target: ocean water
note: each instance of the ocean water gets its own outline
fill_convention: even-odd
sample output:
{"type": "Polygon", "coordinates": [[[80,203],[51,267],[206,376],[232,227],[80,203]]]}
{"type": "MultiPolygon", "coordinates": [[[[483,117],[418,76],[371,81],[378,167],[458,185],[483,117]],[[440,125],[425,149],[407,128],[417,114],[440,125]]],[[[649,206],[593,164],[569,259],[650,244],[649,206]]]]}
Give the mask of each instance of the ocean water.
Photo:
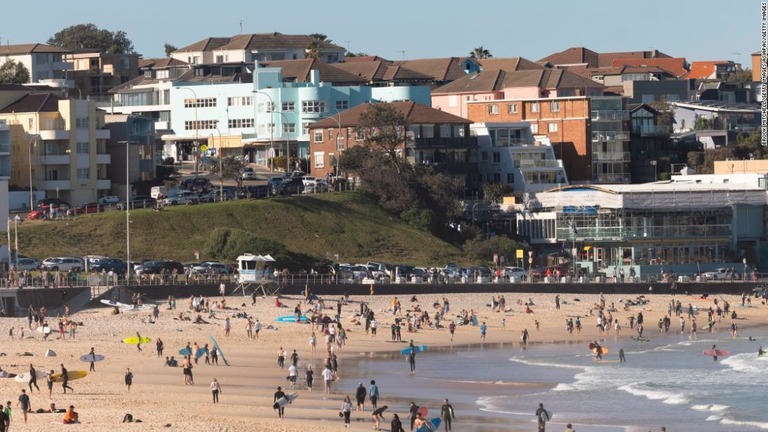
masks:
{"type": "MultiPolygon", "coordinates": [[[[392,412],[404,412],[409,399],[429,408],[437,416],[443,398],[449,398],[456,409],[458,418],[471,419],[473,425],[456,430],[516,430],[501,426],[498,422],[508,419],[518,422],[535,422],[534,412],[540,402],[555,414],[549,430],[563,430],[566,423],[573,423],[577,431],[613,432],[618,431],[636,432],[657,431],[664,425],[668,431],[768,431],[768,413],[763,406],[768,382],[768,356],[756,357],[760,343],[768,349],[768,335],[765,330],[752,330],[754,341],[743,338],[732,338],[727,333],[701,334],[695,342],[682,335],[657,336],[651,332],[649,342],[635,342],[627,338],[608,337],[600,343],[609,350],[603,361],[596,361],[584,343],[530,345],[525,351],[517,344],[465,345],[430,351],[417,356],[417,375],[409,376],[407,363],[399,354],[366,356],[354,364],[354,376],[377,380],[384,396],[395,401],[392,412]],[[730,351],[730,356],[720,358],[717,362],[702,353],[713,346],[730,351]],[[618,348],[624,348],[627,363],[618,363],[618,348]]],[[[341,390],[352,392],[358,382],[344,382],[341,390]]]]}

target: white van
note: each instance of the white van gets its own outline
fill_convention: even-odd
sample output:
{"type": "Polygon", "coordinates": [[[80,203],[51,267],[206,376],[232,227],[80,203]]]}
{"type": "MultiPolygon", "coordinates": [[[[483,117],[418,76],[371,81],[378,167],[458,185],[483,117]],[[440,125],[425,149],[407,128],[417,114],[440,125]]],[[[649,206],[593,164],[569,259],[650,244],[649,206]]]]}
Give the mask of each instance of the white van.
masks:
{"type": "Polygon", "coordinates": [[[170,188],[163,186],[155,186],[151,188],[150,196],[155,199],[167,197],[173,195],[177,195],[181,192],[177,185],[170,188]]]}

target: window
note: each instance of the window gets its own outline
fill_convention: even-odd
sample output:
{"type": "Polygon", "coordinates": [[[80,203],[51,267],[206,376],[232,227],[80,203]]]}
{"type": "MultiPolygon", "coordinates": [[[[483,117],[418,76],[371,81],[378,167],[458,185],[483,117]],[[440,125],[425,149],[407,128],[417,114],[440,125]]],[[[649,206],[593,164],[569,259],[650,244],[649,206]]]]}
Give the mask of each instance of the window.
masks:
{"type": "Polygon", "coordinates": [[[424,124],[422,125],[421,126],[422,132],[421,137],[426,138],[433,138],[434,136],[435,129],[434,124],[424,124]]]}
{"type": "Polygon", "coordinates": [[[294,133],[296,130],[296,124],[294,123],[283,123],[282,126],[282,132],[285,133],[294,133]]]}
{"type": "Polygon", "coordinates": [[[365,139],[365,137],[364,130],[359,128],[355,130],[355,138],[357,141],[361,141],[365,139]]]}
{"type": "Polygon", "coordinates": [[[345,141],[344,137],[342,134],[338,134],[336,139],[337,143],[337,149],[340,153],[344,151],[344,147],[345,141]]]}
{"type": "Polygon", "coordinates": [[[531,104],[531,112],[534,113],[538,113],[540,109],[539,107],[539,103],[538,102],[534,102],[532,103],[531,104]]]}
{"type": "Polygon", "coordinates": [[[508,173],[507,176],[507,183],[511,185],[514,185],[514,174],[512,173],[508,173]]]}
{"type": "Polygon", "coordinates": [[[550,103],[550,112],[559,112],[560,110],[560,105],[558,101],[554,101],[550,103]]]}
{"type": "Polygon", "coordinates": [[[302,125],[302,132],[300,133],[308,133],[309,130],[311,125],[311,122],[303,122],[302,125]]]}
{"type": "Polygon", "coordinates": [[[315,152],[314,155],[314,167],[317,168],[324,168],[324,152],[315,152]]]}
{"type": "Polygon", "coordinates": [[[79,154],[88,154],[89,152],[89,143],[87,142],[78,142],[76,145],[76,152],[79,154]]]}
{"type": "Polygon", "coordinates": [[[185,130],[198,130],[215,129],[217,128],[218,120],[193,120],[184,122],[185,130]]]}
{"type": "Polygon", "coordinates": [[[314,132],[314,141],[315,143],[319,143],[323,142],[323,133],[322,129],[315,129],[314,132]]]}
{"type": "Polygon", "coordinates": [[[558,132],[558,124],[556,123],[549,123],[548,126],[548,132],[551,133],[558,132]]]}
{"type": "Polygon", "coordinates": [[[496,183],[500,183],[501,179],[501,177],[500,173],[494,173],[493,176],[493,182],[496,183]]]}
{"type": "Polygon", "coordinates": [[[482,152],[481,153],[481,160],[484,161],[488,161],[488,152],[484,151],[482,152]]]}
{"type": "Polygon", "coordinates": [[[536,134],[539,133],[538,128],[538,124],[536,123],[532,123],[531,126],[531,130],[532,134],[536,134]]]}
{"type": "Polygon", "coordinates": [[[308,100],[306,101],[302,101],[302,113],[321,113],[326,112],[326,105],[324,101],[312,100],[308,100]]]}
{"type": "Polygon", "coordinates": [[[507,105],[508,111],[509,114],[514,114],[518,112],[518,107],[517,103],[511,103],[507,105]]]}
{"type": "MultiPolygon", "coordinates": [[[[156,73],[156,77],[159,79],[168,79],[170,76],[170,74],[168,70],[157,70],[156,73]]],[[[151,79],[151,71],[147,71],[150,72],[150,76],[149,76],[151,79]]]]}
{"type": "Polygon", "coordinates": [[[440,137],[443,138],[450,138],[451,136],[451,125],[447,124],[441,124],[440,127],[440,137]]]}
{"type": "Polygon", "coordinates": [[[48,62],[48,54],[39,54],[34,57],[36,57],[35,60],[36,64],[47,64],[48,62]]]}
{"type": "Polygon", "coordinates": [[[89,169],[90,168],[78,168],[77,171],[77,178],[80,180],[86,180],[90,178],[89,169]]]}
{"type": "Polygon", "coordinates": [[[77,117],[76,120],[76,129],[88,129],[88,117],[77,117]]]}
{"type": "Polygon", "coordinates": [[[222,55],[216,55],[215,63],[224,63],[224,56],[222,55]]]}
{"type": "Polygon", "coordinates": [[[349,101],[347,100],[337,100],[335,103],[335,106],[338,111],[347,110],[349,107],[349,101]]]}
{"type": "Polygon", "coordinates": [[[489,104],[488,106],[488,110],[489,114],[495,115],[499,114],[499,109],[498,104],[489,104]]]}
{"type": "Polygon", "coordinates": [[[463,125],[455,125],[454,128],[454,137],[464,137],[465,135],[465,126],[463,125]]]}
{"type": "Polygon", "coordinates": [[[263,113],[264,112],[274,112],[275,110],[275,104],[272,100],[268,102],[263,102],[258,104],[258,111],[263,113]]]}
{"type": "Polygon", "coordinates": [[[493,163],[500,163],[500,152],[493,152],[493,163]]]}
{"type": "Polygon", "coordinates": [[[228,97],[228,106],[252,106],[252,97],[250,96],[241,96],[237,97],[228,97]]]}
{"type": "Polygon", "coordinates": [[[254,124],[254,122],[252,118],[243,118],[241,119],[229,119],[228,122],[228,127],[231,128],[253,128],[254,124]]]}
{"type": "Polygon", "coordinates": [[[189,98],[184,100],[184,108],[196,108],[215,107],[217,106],[216,102],[216,98],[189,98]]]}
{"type": "Polygon", "coordinates": [[[290,111],[291,112],[295,111],[295,102],[282,102],[281,106],[281,110],[284,112],[290,111]]]}

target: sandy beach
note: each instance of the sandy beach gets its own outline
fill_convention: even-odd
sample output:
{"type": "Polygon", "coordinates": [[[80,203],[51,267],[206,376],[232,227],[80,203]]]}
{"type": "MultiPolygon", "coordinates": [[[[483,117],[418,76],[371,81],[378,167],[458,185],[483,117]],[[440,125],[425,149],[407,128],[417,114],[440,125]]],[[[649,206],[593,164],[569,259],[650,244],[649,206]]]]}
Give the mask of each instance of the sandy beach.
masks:
{"type": "MultiPolygon", "coordinates": [[[[160,303],[160,318],[153,324],[144,322],[149,312],[125,312],[114,316],[110,307],[99,307],[74,313],[70,319],[81,323],[75,339],[58,340],[55,333],[44,342],[41,334],[28,329],[27,318],[5,318],[0,321],[1,367],[11,373],[27,372],[30,361],[38,371],[59,370],[62,362],[69,371],[88,370],[89,364],[78,359],[92,347],[107,360],[95,363],[96,371],[79,380],[69,382],[75,392],[65,394],[57,383],[49,400],[44,380],[38,380],[42,391],[31,393],[32,409],[47,408],[52,401],[59,407],[74,405],[83,423],[77,427],[92,430],[183,430],[203,428],[208,431],[300,431],[309,428],[318,432],[344,429],[338,414],[345,393],[324,394],[321,373],[325,356],[324,338],[317,329],[318,347],[314,354],[310,352],[311,325],[275,322],[276,317],[290,314],[298,303],[306,310],[302,296],[282,297],[285,307],[276,308],[274,298],[259,298],[253,306],[250,297],[228,296],[225,303],[233,309],[216,311],[216,318],[202,317],[212,323],[200,324],[178,319],[180,313],[193,319],[198,315],[188,310],[189,299],[178,299],[176,311],[168,310],[168,303],[160,303]],[[277,385],[286,388],[287,369],[277,368],[277,351],[281,346],[290,354],[295,348],[301,360],[300,367],[310,362],[315,368],[314,392],[297,385],[298,399],[286,408],[286,418],[280,421],[271,406],[277,385]],[[217,339],[230,365],[206,366],[201,358],[194,370],[194,385],[185,385],[181,368],[166,367],[155,351],[155,340],[162,338],[166,355],[175,355],[188,343],[210,344],[209,335],[217,339]],[[232,316],[244,312],[264,324],[258,339],[246,338],[246,319],[232,316]],[[121,341],[138,333],[153,340],[139,350],[121,341]],[[219,404],[213,404],[209,385],[214,377],[222,386],[219,404]],[[134,373],[133,385],[129,391],[123,382],[126,367],[134,373]],[[231,336],[224,336],[224,320],[231,317],[231,336]],[[126,412],[142,423],[122,424],[126,412]],[[56,352],[56,357],[44,357],[47,348],[56,352]],[[18,356],[27,351],[34,356],[18,356]],[[22,327],[25,337],[19,338],[22,327]]],[[[452,342],[447,328],[424,328],[412,334],[403,328],[402,339],[436,348],[472,344],[520,344],[521,330],[529,329],[529,344],[552,343],[587,343],[594,340],[621,340],[637,336],[628,326],[628,316],[644,312],[646,334],[658,334],[657,322],[666,315],[671,299],[680,300],[685,311],[689,303],[700,308],[714,307],[715,296],[706,299],[690,296],[647,295],[648,303],[624,310],[625,301],[638,296],[605,295],[605,304],[617,307],[612,315],[623,327],[618,336],[613,328],[601,336],[590,313],[600,300],[598,295],[561,294],[561,309],[555,309],[555,294],[507,293],[505,312],[493,312],[489,306],[494,294],[416,295],[419,302],[410,302],[410,296],[399,296],[405,313],[417,304],[434,316],[433,304],[445,297],[450,301],[452,318],[465,309],[475,311],[479,323],[486,322],[488,329],[485,342],[481,341],[479,326],[458,326],[452,342]],[[565,332],[565,318],[581,316],[583,329],[580,334],[565,332]],[[533,313],[526,313],[523,303],[531,300],[533,313]]],[[[340,382],[352,389],[359,381],[367,385],[371,377],[362,375],[355,367],[356,360],[380,353],[399,351],[407,345],[390,343],[390,327],[394,319],[391,309],[393,295],[352,296],[342,310],[342,324],[347,330],[348,342],[338,354],[340,382]],[[363,326],[351,323],[363,300],[375,313],[379,329],[377,337],[366,335],[363,326]]],[[[15,403],[24,385],[9,379],[0,379],[3,401],[13,401],[14,411],[11,430],[46,431],[62,428],[62,414],[30,414],[26,426],[15,403]]],[[[743,336],[749,327],[767,323],[766,307],[753,297],[753,308],[739,308],[738,326],[743,336]]],[[[408,430],[406,406],[400,401],[387,401],[386,382],[380,382],[382,398],[378,405],[391,405],[381,426],[388,431],[392,413],[399,413],[408,430]]],[[[351,431],[371,430],[370,406],[365,413],[352,411],[351,431]]],[[[531,422],[511,421],[499,426],[498,430],[535,430],[532,406],[531,422]]],[[[714,327],[714,332],[729,334],[731,319],[724,319],[714,327]]],[[[439,413],[443,395],[436,395],[429,407],[433,414],[439,413]]],[[[419,356],[419,369],[429,368],[429,353],[419,356]]],[[[49,324],[57,327],[56,311],[48,310],[49,324]]],[[[741,304],[741,296],[724,296],[733,306],[741,304]]],[[[337,298],[325,298],[326,307],[335,311],[337,298]]],[[[474,430],[460,419],[453,430],[474,430]]],[[[707,315],[699,315],[699,328],[702,333],[707,315]]],[[[679,333],[679,322],[673,317],[671,331],[679,333]]],[[[304,368],[299,368],[299,382],[303,384],[304,368]]],[[[447,392],[452,390],[452,383],[443,383],[447,392]]],[[[403,374],[408,375],[407,363],[402,364],[403,374]]]]}

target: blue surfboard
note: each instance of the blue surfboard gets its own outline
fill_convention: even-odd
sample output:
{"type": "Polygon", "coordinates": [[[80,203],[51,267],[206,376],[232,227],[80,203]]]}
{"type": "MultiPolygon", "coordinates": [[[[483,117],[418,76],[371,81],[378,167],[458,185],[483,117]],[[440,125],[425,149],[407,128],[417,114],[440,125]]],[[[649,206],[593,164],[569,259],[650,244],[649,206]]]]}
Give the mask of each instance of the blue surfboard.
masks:
{"type": "Polygon", "coordinates": [[[435,432],[439,431],[439,427],[441,424],[441,418],[437,417],[430,420],[429,423],[431,427],[431,429],[427,428],[426,425],[424,425],[417,429],[416,432],[429,432],[430,430],[435,432]]]}
{"type": "MultiPolygon", "coordinates": [[[[291,322],[295,323],[296,321],[296,316],[294,315],[288,315],[284,316],[281,316],[277,318],[276,319],[277,322],[285,322],[289,323],[291,322]]],[[[302,322],[306,322],[308,320],[307,316],[302,315],[300,318],[302,322]]]]}
{"type": "Polygon", "coordinates": [[[212,340],[214,347],[218,352],[218,354],[227,366],[229,366],[229,364],[225,357],[216,340],[211,336],[210,337],[211,341],[212,340]]]}
{"type": "Polygon", "coordinates": [[[186,347],[179,350],[179,354],[183,356],[190,356],[191,354],[191,349],[186,347]]]}
{"type": "MultiPolygon", "coordinates": [[[[415,345],[414,348],[415,352],[418,353],[426,351],[428,347],[425,345],[415,345]]],[[[411,348],[410,346],[408,347],[403,349],[399,352],[403,355],[409,355],[411,352],[411,348]]]]}

